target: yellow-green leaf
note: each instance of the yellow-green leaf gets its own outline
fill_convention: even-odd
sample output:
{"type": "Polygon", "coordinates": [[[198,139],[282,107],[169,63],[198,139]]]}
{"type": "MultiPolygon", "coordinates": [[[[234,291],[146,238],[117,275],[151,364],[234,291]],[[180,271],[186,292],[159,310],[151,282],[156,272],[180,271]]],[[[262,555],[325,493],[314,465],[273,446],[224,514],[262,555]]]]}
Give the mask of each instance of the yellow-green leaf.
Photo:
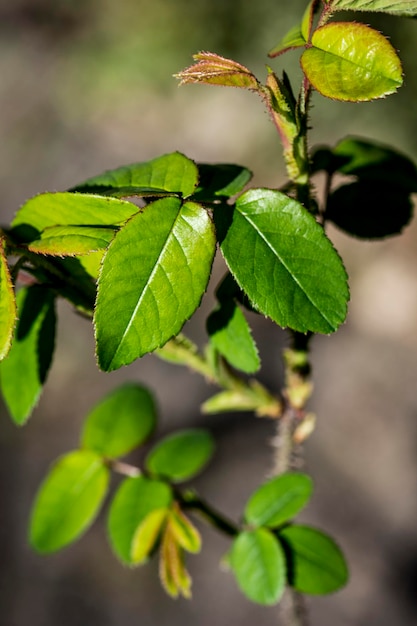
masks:
{"type": "Polygon", "coordinates": [[[325,25],[314,32],[312,38],[312,46],[305,51],[301,58],[302,69],[314,88],[325,96],[337,100],[357,102],[380,98],[395,92],[403,83],[401,62],[395,50],[386,38],[379,32],[363,24],[339,22],[325,25]]]}
{"type": "Polygon", "coordinates": [[[115,228],[84,226],[70,226],[56,226],[46,228],[41,234],[40,238],[30,243],[28,247],[32,252],[54,256],[79,256],[89,254],[104,249],[109,245],[115,233],[115,228]]]}
{"type": "Polygon", "coordinates": [[[400,16],[409,16],[409,17],[417,15],[417,0],[334,0],[332,7],[335,10],[369,11],[370,12],[382,12],[400,16]]]}
{"type": "Polygon", "coordinates": [[[10,349],[12,340],[16,316],[16,304],[14,292],[6,257],[3,246],[3,240],[0,239],[0,360],[6,357],[10,349]]]}
{"type": "Polygon", "coordinates": [[[168,508],[161,508],[150,512],[141,522],[136,530],[132,540],[131,551],[131,561],[133,565],[138,565],[146,561],[153,549],[159,537],[163,525],[168,515],[168,508]]]}
{"type": "Polygon", "coordinates": [[[192,553],[198,553],[201,548],[201,539],[200,534],[193,524],[191,522],[184,514],[176,503],[175,503],[171,509],[169,517],[169,522],[172,534],[173,534],[178,544],[185,550],[192,553]]]}

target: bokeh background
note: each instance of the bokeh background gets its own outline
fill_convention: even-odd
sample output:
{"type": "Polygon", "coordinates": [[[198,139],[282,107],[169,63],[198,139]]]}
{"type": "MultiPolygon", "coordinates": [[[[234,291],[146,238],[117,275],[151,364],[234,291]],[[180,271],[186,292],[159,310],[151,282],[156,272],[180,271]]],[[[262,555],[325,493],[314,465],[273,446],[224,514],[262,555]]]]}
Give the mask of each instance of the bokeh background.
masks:
{"type": "MultiPolygon", "coordinates": [[[[40,191],[62,190],[103,170],[178,150],[199,161],[244,163],[254,171],[254,184],[278,186],[285,177],[278,140],[260,102],[251,93],[195,85],[179,89],[172,75],[191,63],[191,55],[198,50],[213,50],[244,63],[264,77],[266,54],[299,18],[306,0],[53,0],[0,0],[0,222],[7,223],[22,202],[40,191]]],[[[229,543],[205,527],[203,555],[188,559],[194,582],[193,601],[169,600],[159,588],[156,563],[134,571],[123,568],[112,555],[105,536],[105,512],[78,544],[48,558],[34,555],[27,545],[26,530],[32,497],[54,458],[77,446],[81,418],[102,395],[125,380],[138,380],[154,389],[161,415],[160,434],[185,425],[205,425],[213,431],[219,447],[214,463],[195,483],[202,493],[230,516],[238,519],[248,495],[264,478],[271,466],[269,443],[276,425],[239,413],[202,418],[197,407],[212,391],[197,376],[149,357],[108,376],[96,368],[91,327],[62,302],[55,361],[43,397],[29,424],[20,430],[11,424],[1,404],[0,427],[0,623],[6,626],[113,626],[194,624],[224,626],[231,624],[267,626],[280,623],[279,611],[251,605],[240,595],[230,574],[219,569],[219,562],[229,543]]],[[[309,600],[312,626],[414,626],[417,622],[417,287],[417,225],[411,223],[402,237],[371,243],[352,240],[334,230],[328,231],[344,258],[351,278],[352,299],[348,321],[336,335],[314,339],[315,392],[310,406],[318,415],[318,428],[306,447],[306,466],[316,482],[315,498],[302,518],[336,536],[351,565],[351,583],[335,596],[309,600]]],[[[348,133],[384,141],[417,160],[417,21],[364,14],[363,19],[386,33],[403,58],[406,83],[397,95],[371,104],[341,104],[314,97],[312,142],[333,144],[348,133]]],[[[285,334],[264,319],[252,317],[254,334],[264,357],[260,378],[278,392],[281,384],[280,352],[286,341],[285,334]]],[[[213,305],[212,289],[196,317],[187,326],[187,333],[200,344],[204,342],[204,317],[213,305]]],[[[285,66],[295,84],[300,75],[297,52],[269,63],[277,70],[285,66]]],[[[213,279],[221,277],[223,269],[217,262],[213,279]]]]}

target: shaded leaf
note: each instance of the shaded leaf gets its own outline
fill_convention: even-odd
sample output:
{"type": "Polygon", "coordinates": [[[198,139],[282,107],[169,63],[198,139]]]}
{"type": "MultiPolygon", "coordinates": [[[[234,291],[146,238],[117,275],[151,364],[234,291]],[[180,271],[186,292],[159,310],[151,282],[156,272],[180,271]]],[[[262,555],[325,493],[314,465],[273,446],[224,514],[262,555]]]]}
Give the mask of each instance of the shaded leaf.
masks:
{"type": "Polygon", "coordinates": [[[268,54],[269,57],[275,57],[289,50],[306,46],[306,40],[303,34],[301,29],[301,25],[296,25],[288,31],[286,35],[282,39],[279,44],[269,51],[268,54]]]}
{"type": "Polygon", "coordinates": [[[40,194],[28,200],[19,210],[12,223],[12,235],[22,242],[30,242],[39,238],[40,233],[49,227],[62,226],[114,226],[121,224],[138,211],[138,207],[132,203],[114,198],[88,194],[81,194],[66,192],[40,194]]]}
{"type": "Polygon", "coordinates": [[[3,240],[0,238],[0,361],[6,357],[9,352],[11,346],[16,319],[16,303],[14,291],[6,256],[4,251],[3,240]]]}
{"type": "Polygon", "coordinates": [[[147,389],[134,383],[126,383],[109,394],[90,412],[85,421],[81,437],[81,446],[93,450],[106,457],[112,458],[126,455],[145,441],[153,431],[156,423],[156,410],[153,398],[147,389]]]}
{"type": "Polygon", "coordinates": [[[21,425],[25,423],[38,401],[51,364],[54,350],[56,320],[54,292],[44,287],[35,285],[28,288],[23,288],[18,291],[16,298],[17,303],[18,321],[12,346],[8,357],[0,365],[0,383],[3,396],[13,421],[17,424],[21,425]]]}
{"type": "Polygon", "coordinates": [[[305,50],[301,58],[302,69],[314,88],[324,96],[338,100],[357,102],[383,97],[395,92],[402,83],[402,69],[400,60],[394,49],[387,39],[377,31],[363,24],[351,22],[334,22],[321,27],[314,31],[312,38],[312,47],[305,50]]]}
{"type": "Polygon", "coordinates": [[[161,508],[150,512],[139,524],[133,536],[131,550],[131,560],[132,564],[137,565],[142,564],[150,555],[154,549],[157,542],[162,531],[162,528],[167,518],[169,511],[167,508],[161,508]]]}
{"type": "Polygon", "coordinates": [[[36,498],[32,511],[30,526],[30,543],[39,553],[49,553],[57,551],[77,539],[92,523],[97,515],[107,491],[109,479],[109,470],[105,467],[102,459],[96,454],[90,451],[76,451],[68,454],[57,461],[41,486],[36,498]]]}
{"type": "Polygon", "coordinates": [[[145,464],[147,470],[153,474],[177,482],[189,479],[203,469],[210,459],[214,451],[214,442],[212,436],[207,431],[200,429],[186,429],[175,433],[166,437],[155,446],[150,452],[146,459],[145,464]]]}
{"type": "Polygon", "coordinates": [[[219,233],[222,237],[221,250],[232,274],[255,308],[272,319],[281,326],[304,332],[310,332],[331,333],[345,320],[348,297],[347,276],[340,258],[321,227],[301,204],[279,192],[265,189],[255,189],[245,193],[238,199],[235,210],[230,218],[223,209],[221,214],[216,211],[215,217],[219,233]]]}
{"type": "Polygon", "coordinates": [[[260,487],[253,493],[246,506],[244,515],[247,523],[257,526],[267,526],[271,528],[275,528],[287,521],[295,517],[305,506],[311,497],[313,485],[311,479],[307,475],[299,473],[286,473],[272,479],[260,487]]]}
{"type": "Polygon", "coordinates": [[[219,352],[231,365],[237,369],[247,373],[254,373],[260,368],[260,362],[256,345],[252,337],[248,323],[240,308],[231,300],[224,302],[217,308],[213,311],[207,319],[207,329],[211,342],[219,352]]]}
{"type": "Polygon", "coordinates": [[[329,196],[326,213],[326,218],[330,220],[343,230],[353,236],[366,239],[376,239],[399,234],[410,221],[413,211],[413,205],[408,192],[395,185],[381,182],[360,180],[359,182],[340,186],[329,196]]]}
{"type": "Polygon", "coordinates": [[[413,16],[417,15],[417,0],[334,0],[331,7],[336,10],[368,11],[371,12],[382,12],[400,16],[413,16]]]}
{"type": "Polygon", "coordinates": [[[215,201],[224,198],[229,198],[242,191],[252,177],[251,171],[244,167],[231,164],[214,164],[198,163],[199,177],[199,184],[193,195],[193,199],[197,201],[206,202],[215,201]]]}
{"type": "Polygon", "coordinates": [[[151,512],[168,508],[172,501],[172,492],[169,486],[162,482],[139,476],[125,479],[121,484],[111,504],[108,519],[108,532],[111,545],[116,554],[122,562],[129,565],[133,565],[133,542],[139,527],[151,512]]]}
{"type": "Polygon", "coordinates": [[[236,577],[238,585],[244,595],[254,602],[265,605],[272,605],[277,603],[280,599],[284,590],[286,573],[284,552],[274,535],[267,529],[261,528],[253,531],[247,531],[240,533],[233,543],[229,559],[229,563],[236,577]]]}
{"type": "Polygon", "coordinates": [[[338,590],[348,582],[348,569],[343,555],[339,548],[329,536],[309,526],[293,525],[280,531],[279,537],[287,547],[287,552],[289,556],[289,583],[299,592],[308,594],[319,595],[331,593],[338,590]]]}
{"type": "Polygon", "coordinates": [[[144,196],[171,193],[178,193],[185,197],[192,194],[196,186],[198,178],[198,173],[196,164],[178,151],[155,158],[147,162],[135,163],[104,172],[104,173],[90,178],[73,188],[72,191],[101,193],[114,192],[118,195],[135,195],[144,196]]]}
{"type": "Polygon", "coordinates": [[[178,198],[171,197],[159,200],[151,204],[142,212],[133,217],[115,236],[104,258],[98,284],[98,292],[94,320],[96,335],[98,361],[102,370],[110,371],[125,365],[165,344],[170,338],[178,333],[186,320],[193,314],[199,304],[208,282],[215,250],[215,238],[213,225],[207,213],[200,205],[189,202],[182,204],[178,198]]]}
{"type": "Polygon", "coordinates": [[[75,226],[57,226],[46,228],[41,234],[40,238],[35,240],[28,245],[30,251],[42,254],[56,256],[73,256],[86,255],[99,250],[105,249],[114,237],[115,229],[103,227],[75,226]]]}

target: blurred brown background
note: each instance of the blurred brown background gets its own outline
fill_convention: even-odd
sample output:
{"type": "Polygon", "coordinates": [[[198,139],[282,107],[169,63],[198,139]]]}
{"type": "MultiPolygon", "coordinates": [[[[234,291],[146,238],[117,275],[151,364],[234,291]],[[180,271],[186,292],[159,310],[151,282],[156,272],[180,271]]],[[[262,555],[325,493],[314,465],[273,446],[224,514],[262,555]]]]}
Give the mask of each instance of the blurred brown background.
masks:
{"type": "MultiPolygon", "coordinates": [[[[190,64],[193,52],[206,49],[237,59],[264,77],[267,52],[301,16],[306,0],[194,0],[0,0],[0,159],[1,223],[7,223],[21,203],[39,191],[64,189],[105,169],[179,149],[195,160],[244,163],[253,169],[255,185],[280,185],[284,175],[278,140],[257,97],[243,92],[201,86],[178,88],[172,74],[190,64]]],[[[198,377],[149,357],[109,376],[99,372],[95,364],[91,327],[62,302],[56,358],[41,403],[25,429],[14,428],[2,406],[0,428],[0,623],[5,626],[114,626],[191,624],[225,626],[231,624],[269,626],[281,622],[276,609],[259,608],[242,599],[230,574],[219,570],[219,560],[229,546],[224,538],[203,527],[203,555],[188,560],[194,579],[193,601],[170,601],[158,587],[156,563],[131,572],[115,561],[105,538],[105,513],[81,541],[57,555],[46,558],[33,554],[26,544],[26,528],[32,497],[53,459],[76,446],[82,417],[103,394],[125,380],[141,380],[155,391],[161,414],[161,433],[189,424],[210,426],[219,444],[214,464],[196,483],[209,500],[237,519],[251,490],[262,481],[271,466],[269,443],[275,424],[245,415],[199,416],[198,405],[212,391],[198,377]]],[[[352,565],[350,586],[334,596],[309,600],[313,626],[414,626],[417,622],[417,332],[417,225],[412,224],[402,237],[375,243],[354,241],[335,231],[329,232],[346,261],[351,278],[352,298],[348,323],[334,336],[314,340],[315,393],[310,407],[319,414],[318,428],[306,447],[307,468],[316,482],[316,496],[302,518],[335,535],[352,565]]],[[[387,33],[403,58],[406,81],[399,94],[372,104],[339,104],[314,96],[312,141],[332,144],[349,133],[385,141],[417,160],[417,58],[415,54],[417,21],[366,15],[362,19],[387,33]]],[[[280,386],[280,352],[286,336],[264,319],[254,318],[254,333],[264,358],[261,379],[277,391],[280,386]]],[[[195,341],[204,342],[204,317],[214,300],[210,293],[186,330],[195,341]]],[[[285,67],[296,82],[300,74],[296,52],[270,63],[276,70],[285,67]]],[[[221,264],[216,265],[215,278],[222,275],[221,264]]]]}

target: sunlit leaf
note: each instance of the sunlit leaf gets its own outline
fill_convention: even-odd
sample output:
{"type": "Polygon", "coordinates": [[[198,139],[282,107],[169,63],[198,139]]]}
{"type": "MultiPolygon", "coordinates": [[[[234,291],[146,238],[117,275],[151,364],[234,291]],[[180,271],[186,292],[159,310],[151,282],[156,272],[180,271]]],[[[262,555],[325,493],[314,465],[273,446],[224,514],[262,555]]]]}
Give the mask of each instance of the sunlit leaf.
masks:
{"type": "Polygon", "coordinates": [[[188,479],[200,472],[210,459],[214,451],[214,442],[212,436],[207,431],[200,429],[187,429],[175,433],[166,437],[155,446],[150,452],[146,459],[145,465],[148,471],[154,475],[164,477],[176,482],[188,479]]]}
{"type": "Polygon", "coordinates": [[[57,226],[46,228],[41,234],[40,238],[35,240],[28,245],[30,251],[42,254],[56,256],[75,256],[86,255],[99,250],[104,249],[108,246],[115,234],[115,229],[103,227],[75,226],[57,226]]]}
{"type": "Polygon", "coordinates": [[[343,555],[339,548],[329,536],[311,527],[294,525],[280,531],[279,537],[287,547],[287,552],[289,556],[289,570],[288,575],[290,584],[298,591],[302,593],[319,595],[331,593],[338,590],[346,584],[348,579],[348,569],[343,555]]]}
{"type": "Polygon", "coordinates": [[[156,410],[153,398],[147,389],[134,383],[126,383],[109,394],[98,404],[92,410],[87,417],[83,429],[81,439],[81,446],[93,450],[104,456],[112,458],[125,455],[145,441],[151,435],[156,423],[156,410]]]}
{"type": "Polygon", "coordinates": [[[222,238],[221,249],[230,270],[241,288],[245,292],[256,309],[271,318],[282,327],[289,327],[302,332],[310,331],[324,333],[333,332],[345,320],[348,297],[347,276],[340,258],[318,223],[298,202],[277,191],[255,188],[239,197],[232,215],[227,215],[225,209],[215,215],[219,234],[222,238]]]}
{"type": "Polygon", "coordinates": [[[334,0],[332,4],[332,8],[338,10],[366,11],[373,12],[382,12],[400,16],[413,16],[417,15],[417,0],[334,0]]]}
{"type": "Polygon", "coordinates": [[[245,511],[245,519],[249,524],[257,526],[267,526],[274,529],[283,523],[293,518],[304,508],[311,496],[313,486],[311,479],[307,475],[299,473],[286,473],[272,479],[260,487],[253,493],[246,506],[245,511]]]}
{"type": "Polygon", "coordinates": [[[172,501],[172,492],[169,486],[162,482],[140,476],[125,479],[120,486],[111,504],[108,521],[108,532],[111,545],[115,553],[123,563],[133,565],[133,542],[139,527],[151,512],[168,508],[172,501]]]}
{"type": "Polygon", "coordinates": [[[301,63],[304,73],[315,89],[325,96],[333,99],[353,102],[366,101],[385,96],[395,92],[402,84],[402,69],[400,60],[391,44],[381,33],[363,24],[351,22],[334,22],[317,29],[312,35],[312,47],[305,50],[301,58],[301,63]]]}
{"type": "Polygon", "coordinates": [[[261,528],[251,531],[247,531],[240,533],[233,543],[229,559],[229,563],[236,577],[239,588],[251,601],[265,605],[272,605],[278,602],[284,590],[286,572],[284,552],[274,535],[267,529],[261,528]]]}
{"type": "Polygon", "coordinates": [[[207,320],[207,329],[211,342],[227,361],[235,368],[248,373],[254,373],[260,368],[260,362],[256,345],[252,337],[249,326],[244,315],[239,307],[231,300],[223,303],[211,313],[207,320]]]}
{"type": "Polygon", "coordinates": [[[197,62],[174,76],[180,80],[180,85],[198,83],[237,87],[250,89],[255,91],[259,89],[259,84],[256,78],[249,69],[237,62],[223,57],[217,54],[209,52],[201,52],[193,55],[193,59],[197,62]]]}
{"type": "Polygon", "coordinates": [[[7,258],[4,252],[3,242],[0,238],[0,361],[6,357],[10,349],[16,320],[16,304],[14,291],[7,262],[7,258]]]}
{"type": "Polygon", "coordinates": [[[209,278],[215,250],[215,238],[213,224],[205,209],[200,205],[189,202],[182,204],[178,198],[171,197],[159,200],[151,204],[142,212],[133,217],[115,236],[104,258],[98,284],[98,292],[94,320],[96,332],[97,352],[100,367],[106,371],[114,370],[160,347],[179,332],[184,323],[196,310],[205,291],[209,278]]]}
{"type": "Polygon", "coordinates": [[[17,301],[18,321],[12,346],[9,355],[0,365],[0,383],[3,396],[11,416],[15,423],[20,425],[25,423],[38,401],[44,385],[52,359],[54,349],[56,320],[54,295],[52,291],[42,286],[35,286],[20,289],[17,294],[17,301]]]}
{"type": "Polygon", "coordinates": [[[191,195],[197,185],[198,173],[196,164],[178,151],[155,158],[149,161],[127,165],[90,178],[72,189],[72,191],[102,193],[113,192],[117,195],[141,195],[145,196],[163,193],[178,193],[185,197],[191,195]]]}
{"type": "Polygon", "coordinates": [[[30,527],[30,543],[39,553],[50,553],[58,550],[77,539],[91,524],[95,518],[106,494],[109,480],[109,472],[100,456],[90,451],[76,451],[66,455],[57,461],[41,486],[33,506],[30,527]]]}

